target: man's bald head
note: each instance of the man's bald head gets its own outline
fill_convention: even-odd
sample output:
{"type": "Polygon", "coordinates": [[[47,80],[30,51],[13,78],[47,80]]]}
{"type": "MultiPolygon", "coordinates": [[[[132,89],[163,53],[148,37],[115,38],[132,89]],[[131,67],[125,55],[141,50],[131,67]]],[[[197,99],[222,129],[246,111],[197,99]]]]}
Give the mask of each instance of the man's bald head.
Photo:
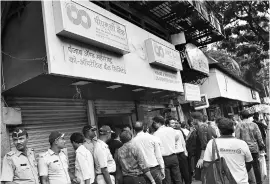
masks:
{"type": "Polygon", "coordinates": [[[143,122],[138,121],[136,122],[135,123],[133,127],[136,133],[141,132],[143,129],[143,122]]]}

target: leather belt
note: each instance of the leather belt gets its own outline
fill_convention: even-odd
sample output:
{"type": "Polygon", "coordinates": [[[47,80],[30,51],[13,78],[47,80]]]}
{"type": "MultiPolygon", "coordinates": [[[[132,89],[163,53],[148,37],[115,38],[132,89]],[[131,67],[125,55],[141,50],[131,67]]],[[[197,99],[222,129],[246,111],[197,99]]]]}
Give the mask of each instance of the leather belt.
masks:
{"type": "MultiPolygon", "coordinates": [[[[108,174],[112,175],[115,175],[115,172],[111,172],[108,174]]],[[[97,173],[97,175],[103,175],[103,173],[97,173]]]]}
{"type": "Polygon", "coordinates": [[[158,165],[157,166],[151,167],[149,168],[152,169],[156,169],[161,167],[158,165]]]}

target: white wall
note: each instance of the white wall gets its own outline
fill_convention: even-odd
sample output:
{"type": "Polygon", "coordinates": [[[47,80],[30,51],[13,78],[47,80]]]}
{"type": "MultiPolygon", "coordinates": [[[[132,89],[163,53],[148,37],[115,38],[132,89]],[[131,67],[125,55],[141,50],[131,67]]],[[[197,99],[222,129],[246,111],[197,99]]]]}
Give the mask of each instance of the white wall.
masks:
{"type": "Polygon", "coordinates": [[[245,102],[259,102],[260,104],[260,98],[258,93],[256,90],[256,100],[252,98],[251,90],[250,88],[243,85],[236,81],[235,80],[224,73],[217,69],[210,69],[210,74],[209,78],[205,81],[203,85],[201,85],[201,93],[205,93],[209,96],[207,97],[210,98],[222,97],[237,100],[239,100],[245,102]]]}
{"type": "Polygon", "coordinates": [[[207,94],[208,98],[208,99],[220,97],[221,95],[219,87],[219,84],[217,80],[216,74],[214,70],[210,69],[209,73],[209,77],[207,79],[203,84],[203,85],[200,86],[200,90],[201,94],[207,94]]]}

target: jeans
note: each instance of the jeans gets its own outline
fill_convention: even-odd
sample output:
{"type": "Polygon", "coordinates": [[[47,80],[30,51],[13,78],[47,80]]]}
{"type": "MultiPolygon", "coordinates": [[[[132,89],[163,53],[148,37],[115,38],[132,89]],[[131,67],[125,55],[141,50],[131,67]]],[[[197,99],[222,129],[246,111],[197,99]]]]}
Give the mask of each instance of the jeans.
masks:
{"type": "Polygon", "coordinates": [[[173,154],[169,156],[164,156],[163,158],[165,166],[165,179],[163,180],[163,184],[172,184],[172,179],[174,184],[182,184],[180,171],[179,166],[178,158],[177,158],[176,154],[173,154]]]}
{"type": "Polygon", "coordinates": [[[150,171],[152,176],[156,183],[157,184],[162,184],[162,174],[159,166],[155,166],[157,167],[150,168],[150,171]]]}
{"type": "Polygon", "coordinates": [[[123,176],[123,183],[126,184],[147,184],[146,180],[145,180],[144,176],[136,176],[138,177],[132,176],[123,176]]]}
{"type": "Polygon", "coordinates": [[[185,152],[181,152],[177,154],[178,159],[179,163],[179,166],[181,174],[185,182],[185,184],[191,184],[190,176],[189,171],[188,161],[187,156],[183,153],[185,152]]]}
{"type": "Polygon", "coordinates": [[[252,153],[253,162],[252,164],[256,180],[256,183],[258,184],[262,184],[261,174],[260,169],[260,164],[258,159],[259,157],[259,153],[252,153]]]}

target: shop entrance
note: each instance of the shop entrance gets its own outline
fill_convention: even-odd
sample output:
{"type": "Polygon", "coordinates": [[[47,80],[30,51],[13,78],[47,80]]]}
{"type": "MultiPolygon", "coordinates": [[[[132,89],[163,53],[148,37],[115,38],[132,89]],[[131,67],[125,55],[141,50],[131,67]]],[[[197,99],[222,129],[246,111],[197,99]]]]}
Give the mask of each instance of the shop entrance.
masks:
{"type": "Polygon", "coordinates": [[[102,117],[98,117],[98,126],[100,127],[104,125],[107,125],[114,129],[114,128],[118,128],[121,129],[127,125],[129,125],[131,128],[133,123],[132,119],[132,115],[126,114],[122,114],[124,115],[114,115],[102,117]]]}
{"type": "Polygon", "coordinates": [[[114,101],[100,100],[96,100],[95,102],[95,106],[97,118],[97,123],[98,127],[100,127],[104,125],[108,125],[109,126],[113,129],[117,128],[122,130],[124,126],[128,125],[132,128],[132,124],[136,121],[135,108],[135,103],[131,101],[114,101]]]}

